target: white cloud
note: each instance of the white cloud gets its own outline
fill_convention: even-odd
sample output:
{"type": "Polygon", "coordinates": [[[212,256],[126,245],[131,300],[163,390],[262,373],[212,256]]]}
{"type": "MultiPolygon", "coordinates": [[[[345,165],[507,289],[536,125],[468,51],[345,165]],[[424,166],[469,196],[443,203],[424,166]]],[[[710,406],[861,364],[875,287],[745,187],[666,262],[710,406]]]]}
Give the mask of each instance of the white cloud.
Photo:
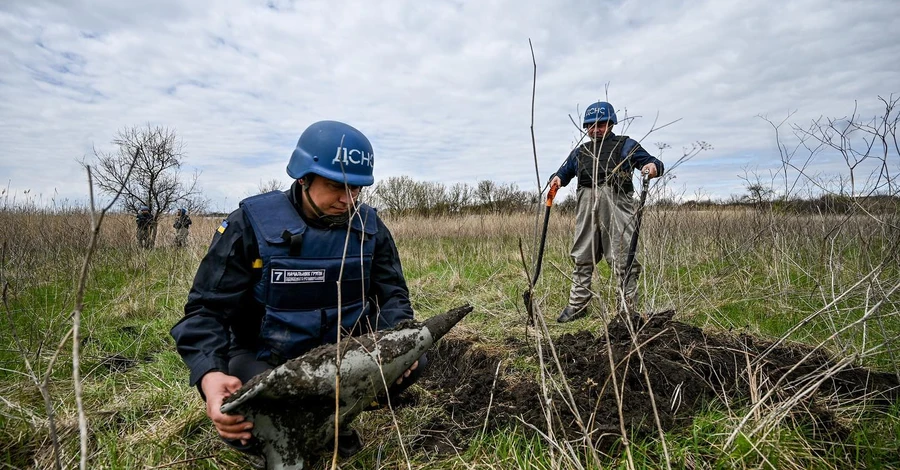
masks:
{"type": "MultiPolygon", "coordinates": [[[[645,138],[644,144],[653,153],[657,141],[673,145],[662,158],[675,158],[679,148],[701,139],[716,146],[680,168],[677,180],[690,194],[703,187],[714,197],[742,192],[742,168],[767,169],[779,164],[772,129],[757,114],[779,121],[795,110],[792,120],[803,124],[819,116],[846,116],[859,99],[859,112],[866,117],[879,112],[876,95],[889,95],[900,82],[900,3],[891,0],[831,3],[796,0],[773,2],[566,1],[562,2],[413,2],[240,1],[168,2],[16,2],[0,7],[0,171],[13,190],[80,198],[85,192],[77,161],[95,145],[106,150],[117,130],[130,125],[158,124],[175,128],[184,142],[190,166],[202,169],[201,183],[215,205],[231,205],[260,182],[280,177],[298,136],[308,124],[321,119],[341,119],[363,130],[377,148],[376,177],[406,174],[416,179],[451,182],[487,179],[535,186],[530,132],[532,68],[528,39],[533,39],[538,70],[534,125],[542,179],[557,168],[570,149],[578,131],[568,121],[609,89],[609,101],[636,119],[627,132],[637,138],[647,133],[658,113],[659,123],[682,120],[645,138]]],[[[822,161],[822,172],[840,168],[822,161]]]]}

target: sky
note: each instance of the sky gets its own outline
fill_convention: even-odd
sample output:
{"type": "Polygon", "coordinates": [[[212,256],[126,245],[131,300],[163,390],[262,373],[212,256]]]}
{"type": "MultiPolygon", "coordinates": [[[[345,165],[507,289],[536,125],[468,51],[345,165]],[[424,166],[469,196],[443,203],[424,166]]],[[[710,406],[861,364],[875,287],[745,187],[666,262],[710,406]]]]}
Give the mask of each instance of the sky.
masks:
{"type": "MultiPolygon", "coordinates": [[[[228,210],[272,178],[290,184],[284,168],[300,134],[311,122],[328,119],[346,122],[361,130],[374,145],[376,179],[404,175],[423,181],[475,184],[484,178],[536,191],[535,152],[542,183],[561,164],[579,138],[578,122],[586,106],[601,99],[611,102],[619,115],[633,118],[613,130],[631,136],[666,163],[674,162],[692,142],[704,141],[713,146],[674,169],[669,186],[682,194],[721,198],[746,192],[744,176],[751,172],[767,178],[781,165],[773,127],[760,117],[805,126],[818,117],[875,116],[884,111],[878,98],[900,94],[900,1],[846,1],[790,0],[749,2],[650,0],[418,1],[156,0],[148,3],[113,0],[7,0],[0,3],[0,178],[5,194],[20,198],[84,201],[88,184],[79,160],[92,158],[94,150],[113,152],[112,138],[125,127],[153,125],[174,129],[185,147],[184,175],[200,170],[199,182],[213,209],[228,210]],[[534,46],[535,73],[529,42],[534,46]],[[659,153],[658,142],[670,146],[659,153]]],[[[846,171],[846,164],[833,156],[819,154],[809,170],[824,173],[846,171]]]]}

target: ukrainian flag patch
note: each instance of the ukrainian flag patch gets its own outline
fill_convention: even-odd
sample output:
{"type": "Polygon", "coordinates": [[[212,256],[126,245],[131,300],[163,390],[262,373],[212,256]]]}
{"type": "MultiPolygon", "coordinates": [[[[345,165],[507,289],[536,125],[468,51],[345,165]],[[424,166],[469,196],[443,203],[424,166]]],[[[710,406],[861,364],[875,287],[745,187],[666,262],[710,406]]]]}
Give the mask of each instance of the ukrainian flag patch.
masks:
{"type": "Polygon", "coordinates": [[[221,234],[222,232],[223,234],[226,228],[227,228],[229,224],[228,224],[227,220],[223,220],[220,226],[217,228],[217,232],[221,234]]]}

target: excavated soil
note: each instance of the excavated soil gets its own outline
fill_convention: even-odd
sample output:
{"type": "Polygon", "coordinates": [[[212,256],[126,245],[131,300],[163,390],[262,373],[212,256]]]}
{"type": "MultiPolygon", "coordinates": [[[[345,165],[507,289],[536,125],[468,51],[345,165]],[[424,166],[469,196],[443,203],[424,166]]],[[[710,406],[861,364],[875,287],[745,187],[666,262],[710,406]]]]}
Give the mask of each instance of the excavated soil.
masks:
{"type": "Polygon", "coordinates": [[[799,391],[815,386],[815,391],[802,399],[796,417],[816,432],[838,439],[845,433],[826,404],[865,397],[872,406],[886,406],[899,399],[898,375],[848,366],[816,385],[822,373],[840,362],[819,351],[802,360],[812,349],[795,345],[775,345],[746,335],[714,334],[672,319],[674,311],[656,314],[646,323],[635,317],[630,328],[638,332],[634,341],[625,320],[620,317],[609,326],[608,333],[596,336],[584,331],[564,334],[553,341],[568,391],[563,386],[551,351],[544,347],[543,361],[553,370],[557,385],[549,385],[550,406],[543,401],[537,373],[528,374],[509,366],[513,360],[539,362],[533,342],[520,338],[509,338],[505,347],[490,350],[467,339],[445,338],[428,354],[432,364],[420,380],[434,406],[440,406],[446,412],[426,424],[414,444],[427,452],[444,453],[462,449],[477,432],[528,425],[546,434],[550,417],[554,438],[584,443],[584,430],[589,430],[594,446],[604,452],[615,450],[621,427],[610,364],[611,350],[616,373],[615,378],[623,398],[621,413],[628,431],[637,435],[656,434],[653,403],[664,431],[690,424],[693,416],[711,401],[727,402],[730,406],[745,405],[770,390],[776,390],[768,403],[777,403],[796,395],[799,391]],[[634,349],[639,344],[645,370],[634,349]]]}

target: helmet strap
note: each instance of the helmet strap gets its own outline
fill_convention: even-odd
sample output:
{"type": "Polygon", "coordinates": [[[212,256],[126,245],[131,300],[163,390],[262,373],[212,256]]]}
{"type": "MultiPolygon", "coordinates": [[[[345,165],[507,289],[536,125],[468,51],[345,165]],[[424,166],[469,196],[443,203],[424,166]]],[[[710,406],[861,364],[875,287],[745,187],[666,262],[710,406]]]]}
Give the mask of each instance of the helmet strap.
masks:
{"type": "Polygon", "coordinates": [[[350,212],[349,210],[343,214],[337,215],[327,215],[316,205],[309,193],[309,189],[313,175],[307,175],[303,180],[302,184],[303,192],[307,201],[318,219],[316,220],[329,227],[338,226],[345,226],[348,224],[350,217],[350,212]]]}
{"type": "Polygon", "coordinates": [[[324,212],[317,206],[310,195],[309,190],[311,183],[312,178],[311,175],[308,175],[303,178],[302,186],[304,194],[308,203],[313,210],[317,218],[325,216],[324,212]]]}

